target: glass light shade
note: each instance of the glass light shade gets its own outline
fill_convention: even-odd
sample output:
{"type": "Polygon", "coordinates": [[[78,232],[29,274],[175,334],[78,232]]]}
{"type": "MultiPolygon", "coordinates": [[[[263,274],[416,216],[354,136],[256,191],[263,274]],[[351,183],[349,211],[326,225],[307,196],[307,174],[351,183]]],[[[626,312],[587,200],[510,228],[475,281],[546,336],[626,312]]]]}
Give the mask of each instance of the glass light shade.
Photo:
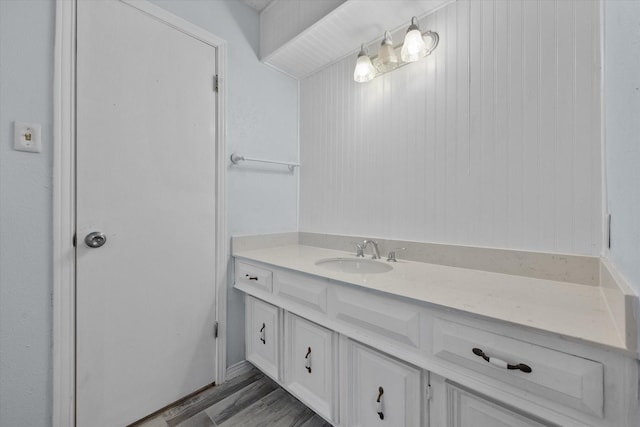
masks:
{"type": "Polygon", "coordinates": [[[354,71],[354,80],[360,83],[367,82],[371,80],[375,77],[376,71],[369,57],[365,51],[363,46],[358,56],[356,64],[354,71]]]}
{"type": "Polygon", "coordinates": [[[394,69],[398,66],[398,58],[393,47],[390,33],[387,31],[379,49],[377,58],[374,61],[376,69],[380,72],[386,72],[390,71],[394,69]]]}
{"type": "Polygon", "coordinates": [[[405,37],[403,46],[401,50],[401,57],[404,62],[415,62],[427,55],[427,48],[417,24],[417,19],[414,17],[405,37]]]}

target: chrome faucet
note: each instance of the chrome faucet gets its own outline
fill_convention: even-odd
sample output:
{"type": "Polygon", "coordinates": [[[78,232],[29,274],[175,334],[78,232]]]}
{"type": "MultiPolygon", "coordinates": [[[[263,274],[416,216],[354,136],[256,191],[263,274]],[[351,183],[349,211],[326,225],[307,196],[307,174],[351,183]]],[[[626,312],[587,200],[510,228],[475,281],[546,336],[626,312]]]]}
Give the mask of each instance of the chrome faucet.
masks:
{"type": "Polygon", "coordinates": [[[372,259],[380,259],[379,249],[378,246],[377,242],[376,242],[372,240],[364,240],[362,244],[362,249],[363,255],[366,248],[370,243],[373,247],[373,250],[372,259]]]}

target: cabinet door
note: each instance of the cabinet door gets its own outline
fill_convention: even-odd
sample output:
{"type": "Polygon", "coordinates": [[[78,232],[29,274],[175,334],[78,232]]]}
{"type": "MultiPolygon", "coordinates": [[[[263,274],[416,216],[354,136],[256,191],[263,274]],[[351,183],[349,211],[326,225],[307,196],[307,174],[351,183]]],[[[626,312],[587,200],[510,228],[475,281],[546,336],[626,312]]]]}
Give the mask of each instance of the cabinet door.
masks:
{"type": "Polygon", "coordinates": [[[257,367],[265,373],[277,380],[279,379],[279,352],[280,347],[279,308],[247,295],[246,300],[246,358],[257,367]]]}
{"type": "Polygon", "coordinates": [[[385,426],[392,427],[416,427],[421,425],[421,404],[422,400],[421,386],[421,371],[413,367],[355,342],[349,342],[349,352],[347,410],[349,420],[348,425],[355,427],[385,426]]]}
{"type": "Polygon", "coordinates": [[[333,420],[334,373],[334,332],[287,312],[285,319],[285,383],[289,390],[303,401],[316,412],[329,420],[333,420]]]}
{"type": "Polygon", "coordinates": [[[494,402],[486,399],[467,390],[447,383],[448,427],[532,427],[555,426],[555,424],[544,423],[544,421],[537,420],[526,414],[517,412],[509,409],[494,402]]]}

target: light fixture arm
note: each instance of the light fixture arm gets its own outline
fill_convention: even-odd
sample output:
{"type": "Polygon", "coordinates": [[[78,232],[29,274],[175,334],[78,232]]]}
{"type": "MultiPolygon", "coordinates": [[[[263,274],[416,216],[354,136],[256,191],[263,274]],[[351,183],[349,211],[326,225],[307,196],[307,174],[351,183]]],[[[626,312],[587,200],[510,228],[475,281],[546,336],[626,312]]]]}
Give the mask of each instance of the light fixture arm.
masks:
{"type": "Polygon", "coordinates": [[[413,16],[415,17],[412,17],[411,23],[407,30],[407,33],[413,30],[419,30],[419,25],[417,17],[413,16]]]}
{"type": "Polygon", "coordinates": [[[368,54],[366,46],[365,48],[365,43],[362,43],[361,46],[360,51],[358,55],[358,57],[367,56],[368,54]]]}
{"type": "Polygon", "coordinates": [[[383,39],[381,43],[381,47],[383,45],[392,45],[392,37],[390,32],[389,31],[385,31],[383,39]]]}

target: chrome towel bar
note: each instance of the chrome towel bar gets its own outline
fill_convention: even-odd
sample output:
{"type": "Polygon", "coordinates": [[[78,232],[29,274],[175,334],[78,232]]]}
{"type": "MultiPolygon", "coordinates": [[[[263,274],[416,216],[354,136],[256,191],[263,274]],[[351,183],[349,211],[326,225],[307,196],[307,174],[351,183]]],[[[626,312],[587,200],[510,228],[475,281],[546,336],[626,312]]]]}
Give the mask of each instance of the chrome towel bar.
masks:
{"type": "Polygon", "coordinates": [[[270,160],[263,159],[251,158],[239,155],[240,154],[232,153],[230,159],[233,164],[238,164],[238,162],[243,161],[255,162],[275,164],[283,165],[288,166],[289,170],[292,171],[297,167],[301,165],[298,163],[286,162],[270,160]]]}

